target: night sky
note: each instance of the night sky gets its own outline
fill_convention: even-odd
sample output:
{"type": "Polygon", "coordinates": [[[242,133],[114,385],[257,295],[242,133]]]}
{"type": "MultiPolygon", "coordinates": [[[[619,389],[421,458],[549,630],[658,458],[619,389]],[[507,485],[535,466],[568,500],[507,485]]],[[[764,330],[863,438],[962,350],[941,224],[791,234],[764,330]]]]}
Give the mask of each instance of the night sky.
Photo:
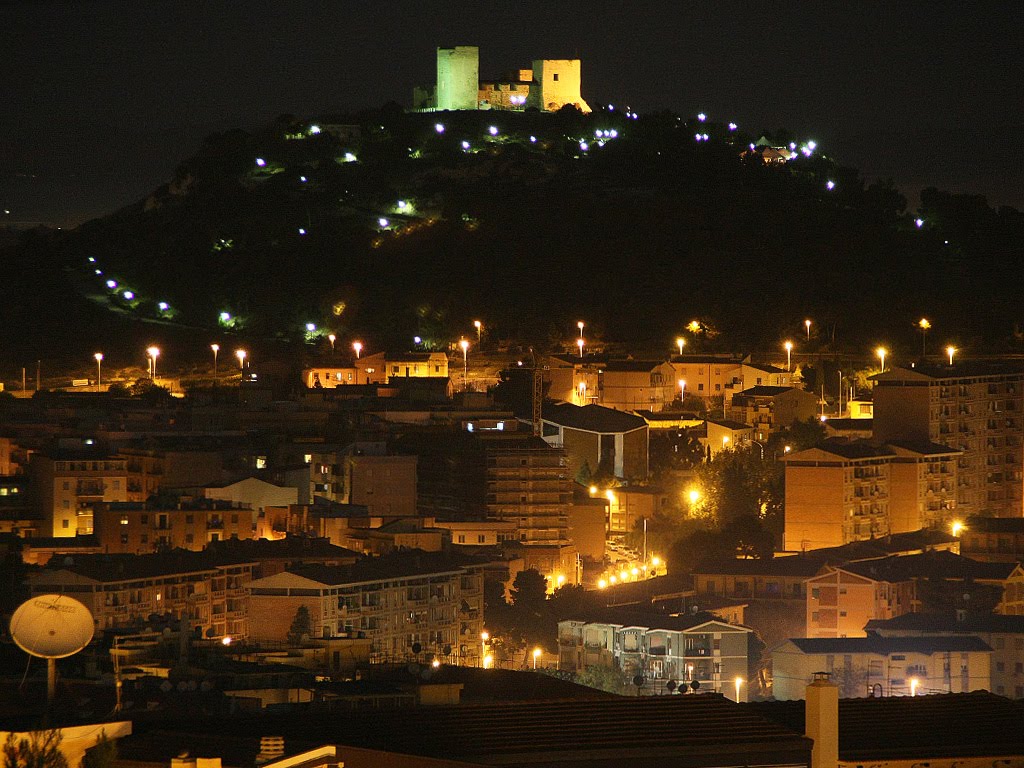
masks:
{"type": "Polygon", "coordinates": [[[823,151],[861,169],[868,179],[893,178],[915,203],[923,185],[986,194],[992,203],[1024,207],[1024,163],[1021,159],[1024,3],[749,2],[487,2],[304,0],[9,2],[0,6],[0,207],[12,209],[7,220],[71,225],[137,200],[164,181],[209,132],[235,127],[253,128],[282,113],[302,115],[378,106],[390,100],[408,105],[413,84],[433,82],[436,45],[471,44],[481,47],[481,76],[492,76],[539,58],[583,58],[583,96],[592,103],[628,104],[640,111],[665,108],[737,122],[746,128],[786,127],[817,140],[823,151]]]}

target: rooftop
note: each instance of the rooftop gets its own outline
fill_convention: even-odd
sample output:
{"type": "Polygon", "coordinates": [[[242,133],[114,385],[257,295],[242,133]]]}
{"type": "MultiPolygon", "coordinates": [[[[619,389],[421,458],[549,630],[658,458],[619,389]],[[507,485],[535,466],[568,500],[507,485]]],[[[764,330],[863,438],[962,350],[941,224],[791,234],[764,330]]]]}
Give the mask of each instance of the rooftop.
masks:
{"type": "Polygon", "coordinates": [[[288,572],[321,584],[332,586],[422,575],[457,571],[474,562],[469,558],[445,553],[408,550],[375,557],[365,557],[350,565],[338,566],[331,566],[312,563],[300,564],[289,568],[288,572]]]}
{"type": "MultiPolygon", "coordinates": [[[[841,699],[839,703],[839,758],[846,763],[862,763],[892,760],[924,760],[945,758],[1020,755],[1024,752],[1024,730],[1020,726],[1024,712],[1022,704],[987,692],[978,691],[969,693],[841,699]]],[[[803,701],[772,701],[740,705],[799,733],[804,731],[805,706],[803,701]]]]}
{"type": "Polygon", "coordinates": [[[1005,580],[1019,565],[1015,563],[982,562],[947,551],[932,550],[920,554],[898,555],[883,558],[850,562],[843,566],[843,570],[878,581],[894,582],[930,578],[955,580],[966,579],[1000,581],[1005,580]]]}
{"type": "Polygon", "coordinates": [[[810,550],[805,554],[833,563],[847,562],[872,559],[877,560],[894,554],[914,554],[934,548],[952,545],[959,539],[948,532],[932,529],[920,530],[892,534],[882,537],[852,542],[839,546],[810,550]]]}
{"type": "Polygon", "coordinates": [[[761,575],[774,576],[809,577],[817,574],[826,562],[825,558],[808,554],[771,558],[773,559],[754,559],[718,558],[706,560],[693,569],[693,574],[761,575]]]}
{"type": "Polygon", "coordinates": [[[874,619],[867,622],[866,631],[904,631],[957,634],[964,633],[1001,633],[1024,634],[1024,615],[1011,615],[991,614],[969,615],[962,620],[953,615],[918,613],[909,613],[893,618],[884,620],[874,619]]]}
{"type": "MultiPolygon", "coordinates": [[[[579,610],[564,619],[594,624],[607,624],[625,627],[640,627],[657,630],[684,631],[712,621],[721,624],[726,624],[720,617],[704,611],[676,616],[663,614],[653,610],[642,610],[632,607],[595,607],[579,610]]],[[[736,627],[740,631],[749,631],[744,627],[736,627]]]]}
{"type": "MultiPolygon", "coordinates": [[[[757,385],[735,393],[733,397],[734,403],[736,398],[749,397],[773,397],[783,393],[794,390],[797,388],[778,386],[757,385]]],[[[813,394],[809,393],[813,398],[813,394]]]]}
{"type": "Polygon", "coordinates": [[[894,451],[887,447],[868,440],[859,440],[849,441],[842,438],[829,438],[814,447],[788,454],[784,460],[788,462],[813,461],[818,453],[829,454],[843,459],[852,460],[890,457],[896,455],[894,451]]]}
{"type": "Polygon", "coordinates": [[[985,533],[993,533],[1024,534],[1024,518],[1020,517],[1016,518],[998,518],[973,516],[967,520],[966,530],[974,532],[985,533]]]}
{"type": "Polygon", "coordinates": [[[842,654],[869,653],[881,655],[888,655],[894,653],[916,653],[926,655],[949,652],[985,652],[993,650],[990,646],[978,637],[967,635],[907,636],[891,636],[869,635],[865,637],[831,638],[789,638],[792,643],[805,654],[842,654]]]}
{"type": "Polygon", "coordinates": [[[646,421],[641,417],[594,404],[583,406],[545,401],[543,408],[543,420],[563,427],[599,433],[613,433],[633,431],[647,426],[646,421]]]}

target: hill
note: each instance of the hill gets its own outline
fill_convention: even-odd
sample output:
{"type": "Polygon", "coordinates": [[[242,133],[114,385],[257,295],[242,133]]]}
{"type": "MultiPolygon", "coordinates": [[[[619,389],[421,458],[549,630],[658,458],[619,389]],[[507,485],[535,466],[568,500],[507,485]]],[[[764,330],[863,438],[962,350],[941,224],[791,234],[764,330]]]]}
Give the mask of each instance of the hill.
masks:
{"type": "Polygon", "coordinates": [[[748,147],[761,136],[665,112],[639,117],[605,109],[589,115],[490,112],[409,114],[388,106],[379,111],[303,120],[284,115],[257,135],[234,131],[209,137],[199,153],[182,164],[173,179],[141,202],[67,233],[31,232],[3,252],[15,310],[2,332],[14,349],[173,335],[208,337],[214,332],[317,343],[328,333],[371,340],[372,346],[409,345],[416,334],[425,346],[443,348],[483,318],[491,338],[552,345],[572,335],[577,318],[587,318],[588,336],[668,349],[686,322],[699,317],[707,331],[696,345],[775,349],[781,339],[803,333],[803,318],[815,317],[816,346],[860,351],[883,339],[911,356],[920,348],[913,322],[926,314],[942,339],[976,351],[1019,349],[1017,285],[1024,216],[1014,209],[992,210],[982,198],[925,190],[915,213],[890,183],[869,183],[806,138],[775,132],[772,143],[797,147],[794,160],[768,165],[748,147]]]}

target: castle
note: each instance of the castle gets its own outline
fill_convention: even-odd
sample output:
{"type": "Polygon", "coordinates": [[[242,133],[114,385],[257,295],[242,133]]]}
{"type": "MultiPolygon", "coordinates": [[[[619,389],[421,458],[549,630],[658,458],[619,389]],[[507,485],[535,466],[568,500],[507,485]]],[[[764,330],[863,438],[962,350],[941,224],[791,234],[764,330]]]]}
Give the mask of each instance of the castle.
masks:
{"type": "Polygon", "coordinates": [[[437,78],[435,87],[418,87],[414,89],[413,108],[420,111],[449,110],[485,110],[492,109],[518,111],[533,108],[551,113],[570,103],[585,113],[592,111],[581,95],[581,61],[577,59],[541,59],[532,61],[532,69],[518,69],[495,81],[481,81],[479,77],[479,48],[475,46],[457,46],[437,49],[437,78]]]}

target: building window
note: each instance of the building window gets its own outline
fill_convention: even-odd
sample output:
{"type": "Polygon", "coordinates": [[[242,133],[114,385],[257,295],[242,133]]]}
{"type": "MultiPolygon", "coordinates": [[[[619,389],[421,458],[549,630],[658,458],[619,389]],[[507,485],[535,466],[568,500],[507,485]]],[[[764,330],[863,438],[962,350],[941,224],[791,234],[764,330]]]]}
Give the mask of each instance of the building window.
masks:
{"type": "Polygon", "coordinates": [[[63,521],[62,519],[62,528],[65,529],[69,528],[69,521],[68,519],[64,519],[63,521]]]}
{"type": "Polygon", "coordinates": [[[144,514],[140,516],[140,523],[144,525],[149,523],[148,522],[148,515],[144,514]]]}
{"type": "Polygon", "coordinates": [[[120,490],[120,480],[113,480],[112,483],[112,488],[115,490],[120,490]]]}
{"type": "Polygon", "coordinates": [[[192,544],[194,540],[194,535],[191,533],[187,533],[185,537],[185,542],[188,544],[192,544]]]}
{"type": "Polygon", "coordinates": [[[192,514],[186,514],[185,517],[185,521],[188,525],[194,523],[194,515],[192,514]]]}
{"type": "Polygon", "coordinates": [[[485,535],[480,534],[482,535],[478,535],[478,543],[482,544],[485,543],[485,535]]]}
{"type": "Polygon", "coordinates": [[[553,76],[553,81],[558,82],[559,80],[559,73],[554,73],[553,76]]]}

